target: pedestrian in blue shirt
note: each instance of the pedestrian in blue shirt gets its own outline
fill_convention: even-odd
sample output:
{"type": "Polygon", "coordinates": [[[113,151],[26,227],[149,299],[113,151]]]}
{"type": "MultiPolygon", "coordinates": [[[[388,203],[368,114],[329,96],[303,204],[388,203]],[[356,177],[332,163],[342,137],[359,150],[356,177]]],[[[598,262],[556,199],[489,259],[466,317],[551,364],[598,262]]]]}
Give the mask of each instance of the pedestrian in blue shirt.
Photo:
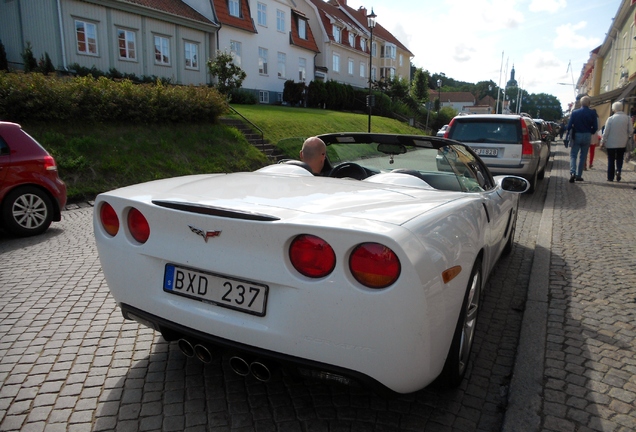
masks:
{"type": "Polygon", "coordinates": [[[573,138],[570,145],[570,183],[577,181],[583,181],[582,175],[591,141],[592,134],[596,133],[598,126],[597,113],[593,110],[589,108],[590,104],[590,99],[587,95],[580,99],[581,104],[581,108],[574,110],[571,115],[566,129],[568,130],[573,138]]]}

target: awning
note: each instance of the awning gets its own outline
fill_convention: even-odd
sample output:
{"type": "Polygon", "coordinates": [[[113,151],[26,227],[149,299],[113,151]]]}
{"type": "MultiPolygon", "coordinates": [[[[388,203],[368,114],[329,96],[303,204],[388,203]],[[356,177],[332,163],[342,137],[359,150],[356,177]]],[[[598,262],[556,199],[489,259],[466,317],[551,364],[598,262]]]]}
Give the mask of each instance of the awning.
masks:
{"type": "Polygon", "coordinates": [[[623,100],[630,95],[636,86],[636,80],[631,82],[626,86],[609,91],[596,96],[590,97],[590,106],[593,107],[607,102],[618,101],[623,100]]]}

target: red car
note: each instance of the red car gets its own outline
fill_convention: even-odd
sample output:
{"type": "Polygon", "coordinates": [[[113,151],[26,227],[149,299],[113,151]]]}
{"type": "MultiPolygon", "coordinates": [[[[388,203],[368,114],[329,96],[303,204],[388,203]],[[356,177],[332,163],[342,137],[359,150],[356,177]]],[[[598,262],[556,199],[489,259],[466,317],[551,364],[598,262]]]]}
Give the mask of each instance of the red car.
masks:
{"type": "Polygon", "coordinates": [[[19,236],[29,236],[42,233],[50,226],[51,221],[61,221],[61,211],[66,203],[66,185],[59,177],[55,160],[38,142],[21,129],[19,124],[0,121],[0,225],[11,234],[19,236]]]}

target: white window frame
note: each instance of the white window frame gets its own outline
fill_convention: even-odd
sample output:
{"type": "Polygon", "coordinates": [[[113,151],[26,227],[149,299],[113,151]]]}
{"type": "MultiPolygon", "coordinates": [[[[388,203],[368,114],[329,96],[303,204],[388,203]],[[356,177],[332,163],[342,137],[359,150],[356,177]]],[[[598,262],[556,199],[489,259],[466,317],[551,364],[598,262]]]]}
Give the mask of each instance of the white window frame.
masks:
{"type": "Polygon", "coordinates": [[[97,24],[83,20],[77,19],[76,18],[75,23],[76,47],[78,54],[97,56],[99,55],[97,33],[97,24]],[[83,35],[83,40],[80,39],[80,34],[83,35]]]}
{"type": "Polygon", "coordinates": [[[265,48],[259,47],[258,49],[259,59],[258,63],[259,73],[261,75],[268,75],[268,50],[265,48]]]}
{"type": "Polygon", "coordinates": [[[285,24],[286,16],[284,11],[277,9],[277,31],[281,32],[285,32],[286,25],[285,24]]]}
{"type": "Polygon", "coordinates": [[[366,63],[364,62],[360,62],[359,69],[360,73],[360,77],[363,78],[367,78],[366,71],[366,63]]]}
{"type": "Polygon", "coordinates": [[[154,35],[153,39],[154,41],[155,55],[155,59],[154,63],[157,65],[169,66],[171,64],[170,53],[170,40],[168,37],[159,35],[154,35]],[[159,59],[156,57],[159,55],[159,59]]]}
{"type": "Polygon", "coordinates": [[[233,58],[233,62],[236,66],[241,67],[242,61],[242,43],[238,41],[230,40],[230,54],[231,54],[233,58]]]}
{"type": "Polygon", "coordinates": [[[399,66],[402,67],[404,63],[403,62],[403,54],[400,54],[399,57],[399,66]]]}
{"type": "Polygon", "coordinates": [[[348,37],[349,45],[353,48],[355,48],[355,34],[354,34],[351,32],[349,32],[348,37]]]}
{"type": "Polygon", "coordinates": [[[304,82],[306,79],[306,74],[307,62],[305,58],[299,58],[299,81],[304,82]]]}
{"type": "Polygon", "coordinates": [[[279,51],[277,56],[278,60],[278,78],[285,79],[286,77],[286,53],[280,52],[279,51]]]}
{"type": "Polygon", "coordinates": [[[374,40],[371,45],[371,55],[372,57],[376,57],[377,55],[377,44],[374,40]]]}
{"type": "Polygon", "coordinates": [[[308,39],[307,34],[307,29],[306,31],[307,24],[305,20],[301,18],[298,18],[298,27],[299,37],[302,39],[306,40],[308,39]]]}
{"type": "Polygon", "coordinates": [[[259,2],[257,4],[257,23],[262,26],[266,27],[267,25],[267,5],[263,3],[259,2]]]}
{"type": "Polygon", "coordinates": [[[375,66],[371,68],[371,79],[372,81],[376,81],[377,79],[377,70],[375,66]]]}
{"type": "Polygon", "coordinates": [[[188,41],[184,41],[184,54],[185,68],[191,70],[199,70],[199,44],[194,42],[188,41]]]}
{"type": "Polygon", "coordinates": [[[269,91],[265,90],[259,90],[259,103],[268,104],[269,104],[269,91]]]}
{"type": "Polygon", "coordinates": [[[335,53],[333,53],[332,58],[332,68],[335,73],[339,73],[340,71],[340,58],[339,54],[335,53]]]}
{"type": "Polygon", "coordinates": [[[230,16],[239,17],[240,17],[240,0],[228,0],[228,8],[230,16]]]}
{"type": "Polygon", "coordinates": [[[122,28],[117,28],[117,35],[118,45],[119,59],[126,61],[136,61],[136,55],[137,51],[136,46],[136,32],[122,28]]]}
{"type": "Polygon", "coordinates": [[[334,38],[334,41],[338,43],[341,43],[341,30],[339,26],[333,25],[332,33],[334,38]]]}
{"type": "Polygon", "coordinates": [[[364,52],[366,52],[367,44],[367,40],[361,38],[360,41],[361,46],[361,50],[364,52]]]}
{"type": "Polygon", "coordinates": [[[353,76],[354,72],[354,61],[352,58],[348,58],[348,74],[352,76],[353,76]]]}

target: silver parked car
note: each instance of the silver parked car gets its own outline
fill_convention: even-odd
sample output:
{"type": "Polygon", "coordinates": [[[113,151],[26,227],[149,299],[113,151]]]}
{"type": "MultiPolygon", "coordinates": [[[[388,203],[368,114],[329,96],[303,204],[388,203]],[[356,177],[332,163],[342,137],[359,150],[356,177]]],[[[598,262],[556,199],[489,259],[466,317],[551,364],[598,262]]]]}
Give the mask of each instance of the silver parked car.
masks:
{"type": "Polygon", "coordinates": [[[529,194],[534,191],[537,181],[543,178],[550,152],[550,146],[548,141],[542,139],[541,134],[532,118],[522,115],[488,114],[484,115],[467,115],[455,117],[451,122],[444,137],[467,144],[479,155],[494,175],[516,175],[527,179],[530,183],[529,194]]]}

